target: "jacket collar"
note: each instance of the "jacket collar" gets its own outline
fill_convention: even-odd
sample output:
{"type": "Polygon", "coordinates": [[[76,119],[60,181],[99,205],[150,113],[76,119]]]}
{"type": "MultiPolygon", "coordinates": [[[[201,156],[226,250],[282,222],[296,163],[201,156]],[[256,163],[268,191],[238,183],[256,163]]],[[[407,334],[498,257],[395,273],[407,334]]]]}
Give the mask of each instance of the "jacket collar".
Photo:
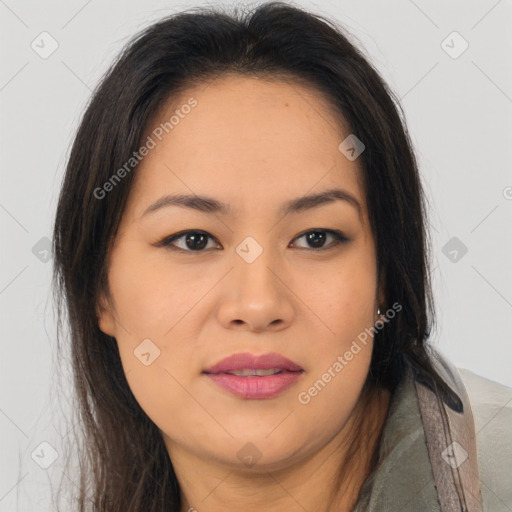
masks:
{"type": "Polygon", "coordinates": [[[354,512],[410,511],[421,512],[482,512],[482,501],[478,468],[475,430],[473,416],[465,387],[456,368],[438,352],[432,349],[432,357],[435,367],[449,388],[449,393],[440,391],[428,375],[406,358],[406,374],[393,394],[380,445],[378,467],[365,482],[354,512]]]}

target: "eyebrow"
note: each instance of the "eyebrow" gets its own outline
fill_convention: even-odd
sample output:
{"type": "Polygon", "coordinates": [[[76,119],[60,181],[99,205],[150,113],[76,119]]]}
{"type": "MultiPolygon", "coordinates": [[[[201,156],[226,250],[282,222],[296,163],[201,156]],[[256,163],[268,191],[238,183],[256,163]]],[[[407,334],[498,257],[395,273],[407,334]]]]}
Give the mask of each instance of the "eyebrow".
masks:
{"type": "MultiPolygon", "coordinates": [[[[230,205],[219,201],[211,197],[200,195],[177,194],[163,196],[149,206],[143,213],[141,217],[166,207],[174,206],[192,209],[205,213],[218,213],[226,215],[233,215],[233,211],[230,205]]],[[[338,200],[343,201],[353,206],[357,211],[361,220],[362,218],[362,209],[360,203],[352,194],[345,190],[337,188],[326,190],[320,193],[302,196],[285,202],[279,211],[280,215],[284,216],[291,213],[297,213],[331,203],[338,200]]]]}

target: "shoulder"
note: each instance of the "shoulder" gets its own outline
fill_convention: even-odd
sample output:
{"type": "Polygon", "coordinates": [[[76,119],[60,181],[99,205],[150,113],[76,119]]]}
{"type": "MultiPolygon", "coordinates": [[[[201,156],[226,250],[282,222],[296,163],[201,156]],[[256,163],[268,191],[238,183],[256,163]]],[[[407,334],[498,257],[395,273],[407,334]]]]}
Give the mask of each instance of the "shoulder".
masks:
{"type": "Polygon", "coordinates": [[[474,419],[477,447],[478,461],[484,509],[493,512],[510,511],[512,504],[512,488],[511,484],[512,466],[512,388],[486,378],[466,369],[457,368],[461,377],[467,392],[474,419]]]}

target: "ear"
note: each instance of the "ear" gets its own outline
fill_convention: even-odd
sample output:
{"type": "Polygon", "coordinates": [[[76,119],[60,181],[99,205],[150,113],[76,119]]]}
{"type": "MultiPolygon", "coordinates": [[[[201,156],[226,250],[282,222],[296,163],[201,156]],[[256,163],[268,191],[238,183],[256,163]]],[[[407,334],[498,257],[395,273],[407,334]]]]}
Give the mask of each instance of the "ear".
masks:
{"type": "Polygon", "coordinates": [[[102,292],[98,301],[98,305],[96,311],[96,315],[98,319],[98,325],[101,331],[110,336],[114,337],[115,333],[115,321],[114,316],[112,312],[112,306],[105,296],[103,292],[102,292]]]}

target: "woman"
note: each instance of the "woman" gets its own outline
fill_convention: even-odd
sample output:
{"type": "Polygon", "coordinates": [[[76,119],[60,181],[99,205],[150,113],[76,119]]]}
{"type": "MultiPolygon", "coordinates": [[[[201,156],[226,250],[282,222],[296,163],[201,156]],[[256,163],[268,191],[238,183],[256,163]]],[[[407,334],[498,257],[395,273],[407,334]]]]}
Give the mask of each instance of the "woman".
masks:
{"type": "MultiPolygon", "coordinates": [[[[74,376],[86,443],[81,454],[79,510],[116,511],[206,511],[231,510],[286,511],[481,510],[493,499],[507,499],[498,476],[491,473],[495,487],[482,493],[477,457],[489,455],[481,451],[465,383],[455,368],[427,345],[433,322],[424,196],[410,140],[393,96],[375,70],[333,22],[275,1],[243,15],[204,9],[171,16],[151,26],[130,43],[94,93],[75,138],[59,200],[54,232],[55,280],[69,316],[74,376]]],[[[490,384],[504,396],[511,396],[507,387],[490,384]]],[[[504,443],[492,453],[503,461],[504,443]]]]}

